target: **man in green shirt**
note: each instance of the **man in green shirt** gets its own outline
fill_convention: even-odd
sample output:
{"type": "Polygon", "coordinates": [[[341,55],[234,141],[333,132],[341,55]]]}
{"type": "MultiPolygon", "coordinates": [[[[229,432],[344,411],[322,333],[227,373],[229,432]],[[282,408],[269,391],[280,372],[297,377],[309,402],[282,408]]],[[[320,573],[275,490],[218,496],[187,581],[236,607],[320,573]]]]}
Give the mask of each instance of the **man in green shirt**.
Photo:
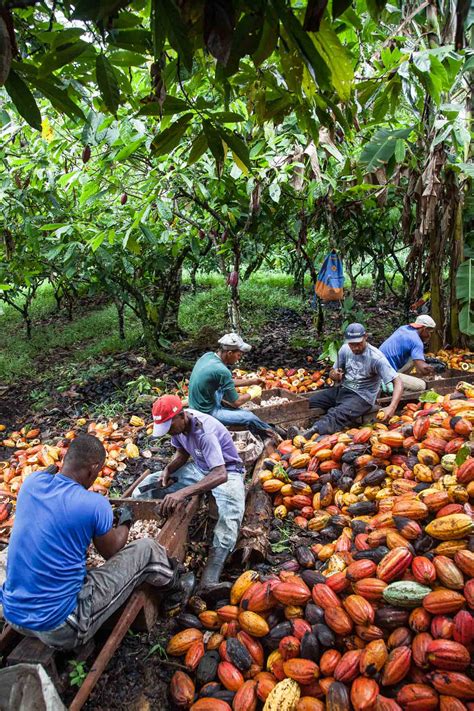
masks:
{"type": "Polygon", "coordinates": [[[218,342],[218,352],[209,352],[200,357],[194,367],[190,377],[188,403],[191,408],[213,416],[226,426],[235,425],[243,426],[252,433],[275,438],[276,428],[263,421],[251,411],[240,408],[243,404],[260,394],[260,389],[251,387],[265,383],[261,378],[245,379],[234,379],[231,370],[241,358],[242,354],[250,351],[251,347],[237,333],[230,333],[224,335],[218,342]],[[239,395],[235,387],[250,387],[249,393],[239,395]]]}

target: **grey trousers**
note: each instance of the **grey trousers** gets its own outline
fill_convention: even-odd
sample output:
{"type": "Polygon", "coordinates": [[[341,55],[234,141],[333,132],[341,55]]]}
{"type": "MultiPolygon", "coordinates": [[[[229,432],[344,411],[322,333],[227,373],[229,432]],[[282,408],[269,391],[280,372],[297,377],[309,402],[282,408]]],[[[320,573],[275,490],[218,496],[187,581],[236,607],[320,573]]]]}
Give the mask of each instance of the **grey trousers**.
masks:
{"type": "Polygon", "coordinates": [[[126,601],[134,589],[142,583],[146,582],[158,588],[166,586],[172,580],[174,572],[167,555],[165,548],[152,539],[140,539],[130,543],[101,566],[89,571],[85,577],[83,586],[78,595],[76,608],[60,626],[53,630],[45,632],[31,630],[12,624],[13,628],[26,636],[39,638],[46,645],[60,649],[72,649],[87,642],[110,616],[126,601]]]}
{"type": "Polygon", "coordinates": [[[413,360],[411,359],[398,371],[398,375],[401,379],[403,383],[404,388],[404,392],[421,392],[425,390],[427,386],[425,381],[421,378],[410,375],[409,374],[413,367],[413,360]]]}
{"type": "Polygon", "coordinates": [[[372,409],[372,405],[351,390],[340,386],[335,386],[315,393],[310,398],[310,409],[323,409],[326,413],[314,424],[320,435],[332,434],[352,425],[357,418],[367,413],[372,409]]]}

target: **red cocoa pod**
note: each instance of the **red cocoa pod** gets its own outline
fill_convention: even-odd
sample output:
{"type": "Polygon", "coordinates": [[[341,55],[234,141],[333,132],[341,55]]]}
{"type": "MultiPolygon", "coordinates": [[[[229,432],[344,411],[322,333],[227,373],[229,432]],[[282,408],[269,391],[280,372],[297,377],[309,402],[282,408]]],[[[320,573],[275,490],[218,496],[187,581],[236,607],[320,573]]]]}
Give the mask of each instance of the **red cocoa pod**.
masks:
{"type": "Polygon", "coordinates": [[[281,583],[274,587],[272,593],[276,600],[286,606],[291,605],[295,605],[297,606],[306,604],[311,599],[311,593],[309,589],[302,579],[294,576],[290,580],[281,583]]]}
{"type": "Polygon", "coordinates": [[[412,652],[410,647],[404,646],[400,646],[391,651],[385,664],[383,670],[381,682],[382,686],[388,686],[397,684],[405,678],[410,669],[412,652]]]}
{"type": "Polygon", "coordinates": [[[399,627],[392,632],[389,637],[387,641],[387,646],[390,650],[400,646],[410,646],[412,641],[413,636],[411,632],[408,628],[404,627],[399,627]]]}
{"type": "Polygon", "coordinates": [[[121,205],[125,205],[128,199],[128,197],[127,193],[123,193],[120,199],[121,205]]]}
{"type": "Polygon", "coordinates": [[[295,618],[291,620],[291,624],[294,637],[301,641],[303,639],[304,635],[311,631],[311,626],[306,620],[299,618],[295,618]]]}
{"type": "Polygon", "coordinates": [[[369,642],[377,639],[381,639],[385,637],[385,632],[381,628],[374,625],[360,626],[362,625],[356,625],[355,631],[357,636],[362,640],[369,642]]]}
{"type": "Polygon", "coordinates": [[[379,695],[376,702],[375,707],[375,711],[402,711],[401,707],[397,704],[395,700],[379,695]]]}
{"type": "Polygon", "coordinates": [[[296,658],[299,656],[300,648],[300,641],[296,637],[290,636],[285,636],[280,642],[278,648],[283,660],[285,661],[292,658],[296,658]]]}
{"type": "Polygon", "coordinates": [[[414,664],[421,669],[428,669],[427,650],[429,645],[432,640],[431,634],[424,632],[415,636],[412,643],[412,652],[414,664]]]}
{"type": "Polygon", "coordinates": [[[438,707],[438,695],[434,689],[427,685],[421,684],[408,684],[403,686],[397,695],[397,701],[404,711],[435,711],[438,707]]]}
{"type": "Polygon", "coordinates": [[[258,700],[256,691],[257,683],[254,679],[246,681],[237,692],[233,699],[232,706],[233,711],[256,711],[258,700]]]}
{"type": "Polygon", "coordinates": [[[440,698],[440,711],[467,711],[467,706],[461,701],[454,697],[441,695],[440,698]]]}
{"type": "Polygon", "coordinates": [[[469,578],[474,578],[474,552],[467,550],[460,550],[455,553],[454,560],[455,563],[462,572],[469,578]]]}
{"type": "Polygon", "coordinates": [[[273,674],[269,672],[261,672],[255,676],[256,686],[256,690],[257,696],[261,701],[265,702],[270,692],[277,684],[277,680],[273,674]]]}
{"type": "Polygon", "coordinates": [[[370,602],[361,596],[354,594],[356,595],[350,595],[343,600],[343,606],[346,611],[355,624],[360,625],[368,625],[374,623],[375,611],[370,602]]]}
{"type": "Polygon", "coordinates": [[[326,585],[332,589],[337,594],[348,588],[350,584],[346,577],[345,571],[341,571],[332,575],[328,577],[326,585]]]}
{"type": "Polygon", "coordinates": [[[364,578],[369,578],[375,575],[377,567],[376,563],[368,559],[361,559],[353,562],[347,567],[345,571],[347,579],[351,582],[354,583],[364,578]]]}
{"type": "Polygon", "coordinates": [[[452,619],[442,615],[437,615],[432,618],[430,629],[430,632],[434,639],[452,639],[454,630],[454,623],[452,619]]]}
{"type": "Polygon", "coordinates": [[[170,687],[170,694],[171,698],[176,705],[177,706],[184,709],[189,707],[192,703],[195,693],[195,688],[194,683],[190,677],[185,673],[181,671],[176,671],[171,678],[170,687]]]}
{"type": "Polygon", "coordinates": [[[198,640],[192,644],[186,653],[184,661],[185,666],[192,671],[196,671],[197,667],[205,652],[204,645],[202,641],[198,640]]]}
{"type": "Polygon", "coordinates": [[[400,578],[404,572],[412,562],[413,556],[406,547],[397,547],[388,552],[377,566],[377,577],[387,583],[393,580],[400,578]]]}
{"type": "Polygon", "coordinates": [[[430,586],[436,579],[436,570],[434,564],[429,559],[424,556],[416,556],[413,560],[411,566],[411,570],[416,581],[421,584],[430,586]]]}
{"type": "Polygon", "coordinates": [[[467,611],[462,610],[457,613],[454,618],[454,622],[453,637],[455,641],[469,647],[474,641],[474,617],[467,611]]]}
{"type": "Polygon", "coordinates": [[[364,578],[353,584],[354,592],[359,595],[372,602],[380,601],[383,597],[383,590],[387,587],[387,583],[376,578],[364,578]]]}
{"type": "Polygon", "coordinates": [[[474,697],[474,681],[464,674],[459,672],[449,671],[436,671],[427,675],[429,680],[440,694],[451,696],[460,699],[465,699],[471,701],[474,697]]]}
{"type": "Polygon", "coordinates": [[[320,672],[322,676],[333,676],[336,668],[342,656],[340,652],[334,649],[329,649],[323,653],[320,659],[319,664],[320,668],[320,672]]]}
{"type": "Polygon", "coordinates": [[[438,669],[452,671],[463,671],[470,665],[470,654],[464,645],[452,640],[436,639],[429,643],[427,649],[427,659],[430,665],[438,669]]]}
{"type": "Polygon", "coordinates": [[[464,586],[463,593],[467,603],[470,608],[474,610],[474,579],[469,579],[464,586]]]}
{"type": "Polygon", "coordinates": [[[344,683],[350,683],[361,673],[359,672],[360,658],[363,651],[358,649],[349,651],[343,654],[334,671],[334,677],[336,681],[344,683]]]}
{"type": "Polygon", "coordinates": [[[224,687],[230,691],[237,691],[244,683],[244,679],[240,671],[231,663],[224,661],[219,663],[218,668],[218,676],[221,683],[224,687]]]}
{"type": "Polygon", "coordinates": [[[239,631],[237,635],[237,639],[244,645],[252,658],[255,664],[262,666],[264,665],[265,656],[263,648],[260,642],[244,631],[239,631]]]}
{"type": "Polygon", "coordinates": [[[86,145],[83,150],[82,155],[82,160],[84,164],[86,163],[90,160],[91,154],[91,149],[89,145],[86,145]]]}
{"type": "Polygon", "coordinates": [[[464,576],[462,572],[452,560],[446,556],[440,555],[434,557],[433,563],[436,569],[437,577],[441,584],[449,589],[462,590],[464,586],[464,576]]]}
{"type": "Polygon", "coordinates": [[[325,711],[325,704],[318,699],[314,698],[310,696],[302,696],[298,701],[296,708],[296,711],[325,711]]]}
{"type": "Polygon", "coordinates": [[[323,583],[316,583],[313,588],[311,593],[314,603],[325,610],[336,607],[341,607],[341,601],[335,592],[330,587],[323,583]]]}

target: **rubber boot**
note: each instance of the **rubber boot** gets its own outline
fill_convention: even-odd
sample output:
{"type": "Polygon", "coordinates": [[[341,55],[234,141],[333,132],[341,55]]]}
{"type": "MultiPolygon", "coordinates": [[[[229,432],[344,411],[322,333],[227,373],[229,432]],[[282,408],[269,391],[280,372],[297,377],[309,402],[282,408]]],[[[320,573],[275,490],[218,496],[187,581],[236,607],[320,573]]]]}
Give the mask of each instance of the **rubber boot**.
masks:
{"type": "Polygon", "coordinates": [[[179,611],[185,607],[194,590],[196,582],[196,578],[194,573],[190,571],[186,572],[184,566],[171,558],[170,563],[174,569],[173,576],[167,585],[159,589],[163,596],[161,605],[163,612],[169,616],[173,616],[179,613],[179,611]]]}
{"type": "Polygon", "coordinates": [[[226,560],[231,551],[228,549],[220,548],[210,548],[209,554],[196,594],[205,600],[215,600],[226,597],[229,593],[232,586],[231,583],[220,582],[220,578],[226,560]]]}

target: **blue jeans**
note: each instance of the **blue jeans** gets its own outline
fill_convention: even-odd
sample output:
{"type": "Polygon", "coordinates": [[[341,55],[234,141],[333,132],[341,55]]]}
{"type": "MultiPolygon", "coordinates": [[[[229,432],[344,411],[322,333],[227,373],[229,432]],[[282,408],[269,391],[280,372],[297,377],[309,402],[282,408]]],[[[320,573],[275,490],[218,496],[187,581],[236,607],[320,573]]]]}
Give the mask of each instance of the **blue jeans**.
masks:
{"type": "Polygon", "coordinates": [[[234,409],[222,407],[216,407],[210,414],[226,426],[233,425],[243,426],[244,427],[254,434],[261,435],[266,433],[273,428],[265,422],[255,415],[252,411],[238,408],[234,409]]]}
{"type": "MultiPolygon", "coordinates": [[[[230,552],[235,547],[244,513],[245,507],[245,498],[244,475],[243,471],[227,471],[228,478],[226,482],[211,490],[218,509],[218,517],[213,536],[213,547],[227,548],[230,552]]],[[[171,475],[178,480],[167,488],[150,488],[155,482],[158,487],[162,472],[155,472],[146,477],[132,493],[133,498],[156,498],[161,499],[169,494],[201,481],[210,472],[201,470],[194,462],[188,462],[171,475]]]]}

